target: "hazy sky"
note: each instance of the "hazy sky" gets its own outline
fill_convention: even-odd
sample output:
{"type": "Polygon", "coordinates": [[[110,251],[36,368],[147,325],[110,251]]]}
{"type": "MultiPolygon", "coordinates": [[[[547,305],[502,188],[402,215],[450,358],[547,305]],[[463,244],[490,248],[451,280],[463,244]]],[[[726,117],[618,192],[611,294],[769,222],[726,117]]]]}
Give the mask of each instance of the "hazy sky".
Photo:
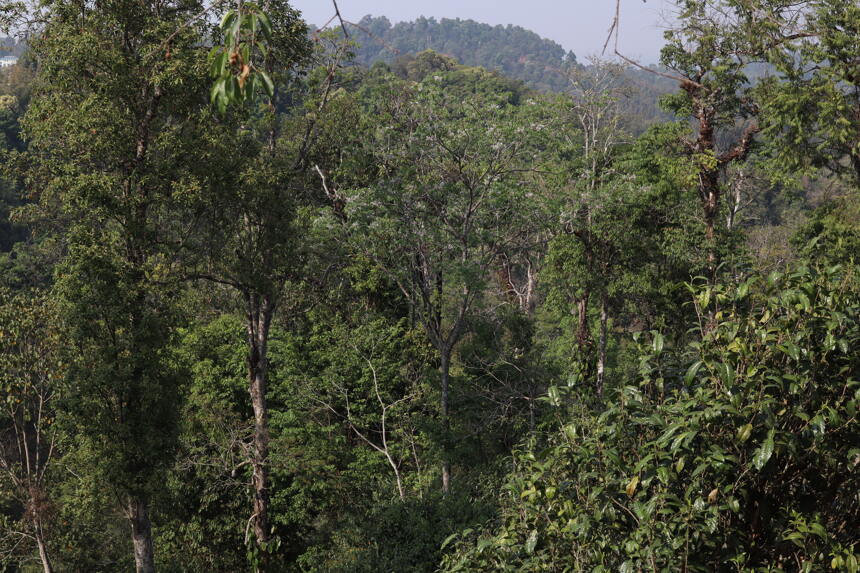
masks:
{"type": "MultiPolygon", "coordinates": [[[[553,40],[575,53],[581,61],[590,54],[600,54],[613,16],[615,0],[337,0],[344,19],[357,21],[366,14],[386,16],[393,22],[412,20],[419,16],[471,19],[489,24],[514,24],[532,30],[542,36],[553,40]]],[[[664,15],[672,3],[668,0],[622,0],[622,19],[620,49],[625,55],[641,59],[647,63],[655,63],[662,43],[662,33],[666,21],[664,15]]],[[[315,25],[321,25],[333,15],[331,0],[293,0],[291,4],[303,12],[306,20],[315,25]]]]}

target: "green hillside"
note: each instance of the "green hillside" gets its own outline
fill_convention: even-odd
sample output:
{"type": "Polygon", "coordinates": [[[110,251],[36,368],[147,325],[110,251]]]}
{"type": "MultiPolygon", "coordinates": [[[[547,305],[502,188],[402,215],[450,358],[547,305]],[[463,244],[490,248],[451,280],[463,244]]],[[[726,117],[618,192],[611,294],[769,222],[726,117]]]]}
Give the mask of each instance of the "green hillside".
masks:
{"type": "Polygon", "coordinates": [[[546,91],[564,89],[567,80],[558,71],[575,62],[577,57],[557,43],[519,26],[492,26],[470,20],[422,18],[409,22],[392,23],[385,17],[375,17],[368,15],[358,21],[354,38],[360,45],[356,54],[357,61],[366,65],[379,61],[394,62],[397,58],[427,50],[433,50],[453,57],[465,65],[485,67],[523,81],[535,88],[546,91]]]}
{"type": "MultiPolygon", "coordinates": [[[[570,89],[569,72],[590,64],[578,60],[574,53],[566,50],[557,43],[519,26],[493,26],[471,20],[451,19],[419,18],[415,21],[392,24],[388,18],[367,15],[354,25],[349,33],[357,44],[355,62],[368,67],[380,61],[402,70],[416,54],[430,50],[452,57],[462,64],[486,68],[523,82],[527,87],[544,92],[564,92],[570,89]]],[[[660,96],[675,91],[676,83],[659,76],[631,68],[626,72],[627,96],[621,102],[629,130],[640,134],[649,124],[669,119],[669,115],[661,111],[658,104],[660,96]]]]}

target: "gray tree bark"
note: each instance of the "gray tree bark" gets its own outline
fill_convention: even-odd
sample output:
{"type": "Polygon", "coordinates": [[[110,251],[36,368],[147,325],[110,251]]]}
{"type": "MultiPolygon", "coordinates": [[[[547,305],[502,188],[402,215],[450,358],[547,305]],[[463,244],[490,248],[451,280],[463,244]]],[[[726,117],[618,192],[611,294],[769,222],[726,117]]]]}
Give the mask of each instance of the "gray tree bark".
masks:
{"type": "Polygon", "coordinates": [[[154,549],[152,535],[151,525],[146,502],[138,498],[131,497],[128,501],[127,514],[131,526],[133,547],[136,569],[136,573],[155,573],[154,549]]]}
{"type": "Polygon", "coordinates": [[[247,323],[247,331],[249,350],[248,360],[249,392],[254,413],[254,441],[251,455],[252,479],[254,493],[252,521],[256,544],[260,550],[258,571],[263,572],[268,568],[268,552],[264,545],[270,541],[269,508],[269,415],[267,402],[268,342],[271,322],[274,314],[274,305],[269,296],[247,295],[248,310],[247,323]]]}
{"type": "Polygon", "coordinates": [[[44,573],[53,573],[53,568],[47,552],[47,549],[41,524],[41,522],[37,520],[35,527],[35,536],[40,558],[43,568],[44,573]]]}
{"type": "Polygon", "coordinates": [[[450,427],[449,412],[449,380],[450,360],[451,352],[450,348],[443,348],[441,352],[440,370],[441,378],[441,413],[445,438],[445,442],[443,451],[442,470],[442,489],[445,494],[449,493],[450,489],[450,464],[448,448],[448,435],[450,427]]]}
{"type": "Polygon", "coordinates": [[[608,316],[607,307],[608,305],[606,296],[601,296],[600,317],[600,327],[598,347],[598,356],[596,386],[598,397],[603,397],[604,388],[605,368],[607,347],[608,329],[608,316]]]}

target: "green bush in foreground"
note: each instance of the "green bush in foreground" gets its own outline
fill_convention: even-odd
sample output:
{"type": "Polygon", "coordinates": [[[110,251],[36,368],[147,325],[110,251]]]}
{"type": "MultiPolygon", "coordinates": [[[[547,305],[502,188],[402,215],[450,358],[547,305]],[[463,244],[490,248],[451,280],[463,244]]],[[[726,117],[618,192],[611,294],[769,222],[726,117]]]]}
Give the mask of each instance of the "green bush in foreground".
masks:
{"type": "Polygon", "coordinates": [[[856,351],[860,337],[860,296],[855,268],[835,266],[825,269],[805,268],[728,288],[710,287],[694,291],[694,302],[707,333],[687,348],[671,352],[657,333],[640,350],[640,375],[634,384],[621,386],[601,412],[572,411],[542,452],[521,451],[503,496],[503,520],[481,533],[468,532],[448,541],[456,549],[445,558],[443,569],[449,571],[858,571],[860,556],[860,445],[857,409],[860,398],[860,356],[856,351]]]}

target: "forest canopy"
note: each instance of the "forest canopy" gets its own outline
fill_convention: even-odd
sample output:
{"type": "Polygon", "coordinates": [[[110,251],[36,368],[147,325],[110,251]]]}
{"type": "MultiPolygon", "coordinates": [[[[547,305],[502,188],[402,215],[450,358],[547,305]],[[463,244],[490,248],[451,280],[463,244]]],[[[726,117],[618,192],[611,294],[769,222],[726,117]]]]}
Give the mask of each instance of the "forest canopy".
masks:
{"type": "Polygon", "coordinates": [[[3,5],[2,22],[27,39],[17,62],[0,74],[0,572],[113,571],[161,572],[710,571],[779,572],[860,571],[860,98],[860,7],[855,0],[677,0],[678,22],[666,35],[659,68],[643,69],[623,59],[581,61],[523,28],[429,19],[397,24],[370,16],[357,24],[376,39],[363,42],[335,15],[328,30],[312,30],[287,0],[219,4],[144,0],[86,3],[50,0],[31,13],[18,3],[3,5]]]}

